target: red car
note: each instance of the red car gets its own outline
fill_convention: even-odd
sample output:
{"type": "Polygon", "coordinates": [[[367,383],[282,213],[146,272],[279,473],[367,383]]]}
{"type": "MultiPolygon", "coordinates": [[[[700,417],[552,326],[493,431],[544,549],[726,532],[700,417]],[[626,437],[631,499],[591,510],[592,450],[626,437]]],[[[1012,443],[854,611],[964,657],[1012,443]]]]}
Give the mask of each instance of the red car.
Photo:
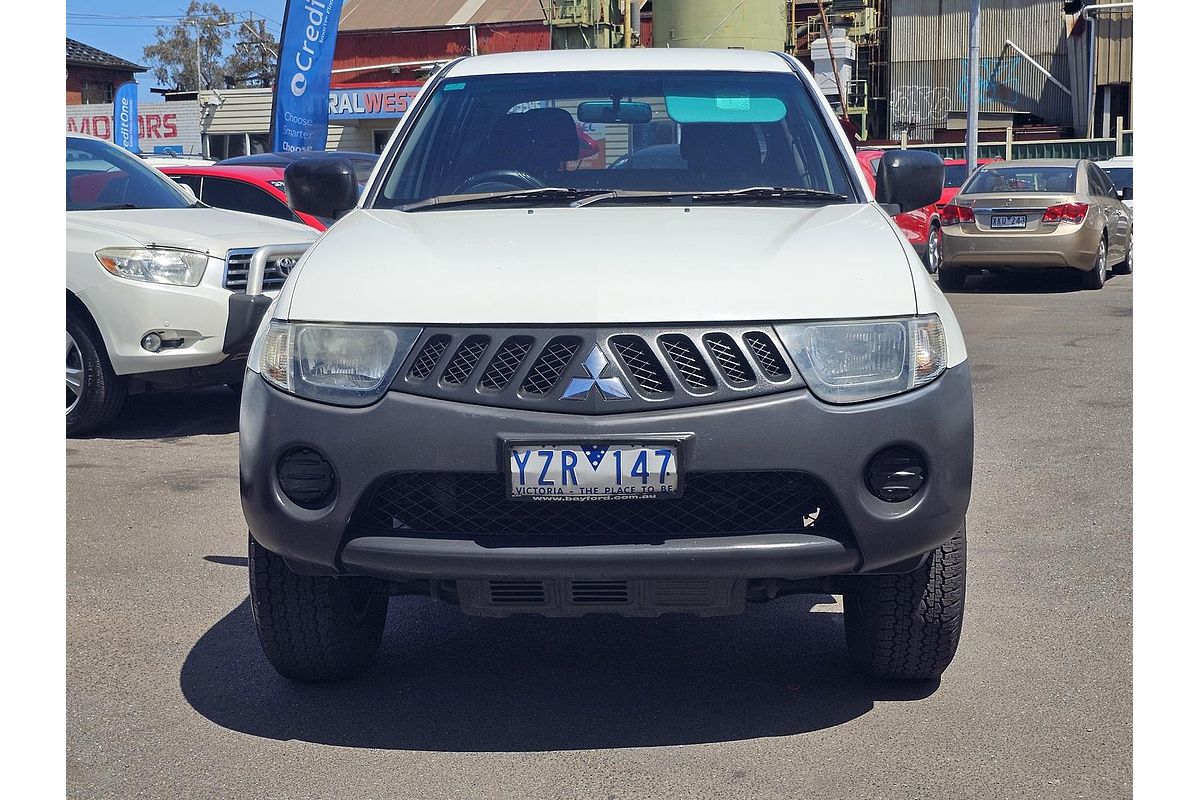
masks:
{"type": "Polygon", "coordinates": [[[200,201],[214,207],[300,222],[323,232],[334,221],[294,211],[288,207],[283,183],[284,167],[261,165],[227,165],[217,164],[205,166],[163,166],[159,170],[179,183],[190,187],[200,201]]]}
{"type": "MultiPolygon", "coordinates": [[[[932,204],[927,206],[894,216],[894,220],[905,235],[908,241],[925,262],[928,270],[933,274],[940,263],[940,228],[939,207],[932,204]]],[[[857,150],[856,155],[870,189],[874,193],[876,186],[875,178],[880,160],[885,152],[881,150],[857,150]]]]}
{"type": "MultiPolygon", "coordinates": [[[[941,197],[936,204],[938,212],[956,196],[959,190],[968,177],[965,159],[944,159],[944,187],[941,197]]],[[[1000,158],[982,158],[977,160],[977,166],[1004,160],[1000,158]]]]}

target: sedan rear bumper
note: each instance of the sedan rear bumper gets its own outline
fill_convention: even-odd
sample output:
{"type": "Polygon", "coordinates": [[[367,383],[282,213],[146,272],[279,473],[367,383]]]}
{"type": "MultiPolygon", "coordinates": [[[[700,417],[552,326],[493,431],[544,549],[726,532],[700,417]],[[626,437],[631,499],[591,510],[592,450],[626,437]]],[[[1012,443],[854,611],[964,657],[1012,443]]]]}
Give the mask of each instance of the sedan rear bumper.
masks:
{"type": "Polygon", "coordinates": [[[1094,266],[1101,231],[1085,226],[1061,226],[1058,231],[1024,234],[1005,231],[996,232],[965,229],[960,226],[948,226],[943,231],[942,247],[943,265],[957,267],[1012,267],[1016,268],[1065,267],[1087,271],[1094,266]]]}

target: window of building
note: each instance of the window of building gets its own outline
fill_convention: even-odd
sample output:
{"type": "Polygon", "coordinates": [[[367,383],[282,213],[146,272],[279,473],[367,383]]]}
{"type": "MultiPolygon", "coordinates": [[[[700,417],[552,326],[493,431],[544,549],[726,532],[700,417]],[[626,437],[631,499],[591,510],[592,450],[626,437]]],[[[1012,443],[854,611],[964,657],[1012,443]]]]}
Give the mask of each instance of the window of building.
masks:
{"type": "Polygon", "coordinates": [[[385,148],[393,132],[392,128],[384,130],[375,130],[372,132],[373,140],[373,151],[377,154],[381,154],[385,148]]]}
{"type": "Polygon", "coordinates": [[[114,88],[111,82],[86,81],[82,82],[81,99],[82,104],[101,104],[112,103],[114,100],[114,88]]]}

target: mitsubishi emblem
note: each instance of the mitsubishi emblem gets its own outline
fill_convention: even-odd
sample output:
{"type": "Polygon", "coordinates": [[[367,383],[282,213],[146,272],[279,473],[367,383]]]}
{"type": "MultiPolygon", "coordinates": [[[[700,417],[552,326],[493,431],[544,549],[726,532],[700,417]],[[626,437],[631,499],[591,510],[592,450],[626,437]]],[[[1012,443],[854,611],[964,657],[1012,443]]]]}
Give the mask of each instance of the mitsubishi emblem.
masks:
{"type": "Polygon", "coordinates": [[[631,397],[618,377],[602,377],[603,372],[608,368],[609,362],[598,346],[594,345],[593,349],[582,364],[589,377],[573,377],[570,381],[560,398],[564,400],[583,400],[588,397],[593,386],[598,386],[603,400],[627,400],[631,397]]]}

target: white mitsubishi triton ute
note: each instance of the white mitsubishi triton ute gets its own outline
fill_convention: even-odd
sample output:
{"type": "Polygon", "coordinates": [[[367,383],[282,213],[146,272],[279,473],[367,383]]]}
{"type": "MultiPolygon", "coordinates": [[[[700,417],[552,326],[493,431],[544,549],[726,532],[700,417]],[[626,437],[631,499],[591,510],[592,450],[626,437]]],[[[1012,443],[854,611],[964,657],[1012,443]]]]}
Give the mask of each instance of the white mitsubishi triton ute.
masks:
{"type": "Polygon", "coordinates": [[[949,666],[959,641],[965,590],[965,523],[972,477],[973,417],[967,356],[956,317],[890,215],[934,202],[942,191],[942,160],[924,152],[890,151],[880,161],[875,197],[868,191],[843,132],[808,74],[787,54],[733,50],[648,49],[519,53],[459,59],[432,75],[410,108],[361,198],[348,162],[296,163],[284,177],[294,208],[339,220],[299,261],[260,327],[249,359],[240,421],[240,493],[249,528],[250,594],[264,654],[283,676],[304,681],[335,679],[364,668],[378,651],[391,595],[419,595],[455,604],[472,615],[724,615],[792,593],[843,594],[849,656],[865,673],[890,679],[933,679],[949,666]]]}

